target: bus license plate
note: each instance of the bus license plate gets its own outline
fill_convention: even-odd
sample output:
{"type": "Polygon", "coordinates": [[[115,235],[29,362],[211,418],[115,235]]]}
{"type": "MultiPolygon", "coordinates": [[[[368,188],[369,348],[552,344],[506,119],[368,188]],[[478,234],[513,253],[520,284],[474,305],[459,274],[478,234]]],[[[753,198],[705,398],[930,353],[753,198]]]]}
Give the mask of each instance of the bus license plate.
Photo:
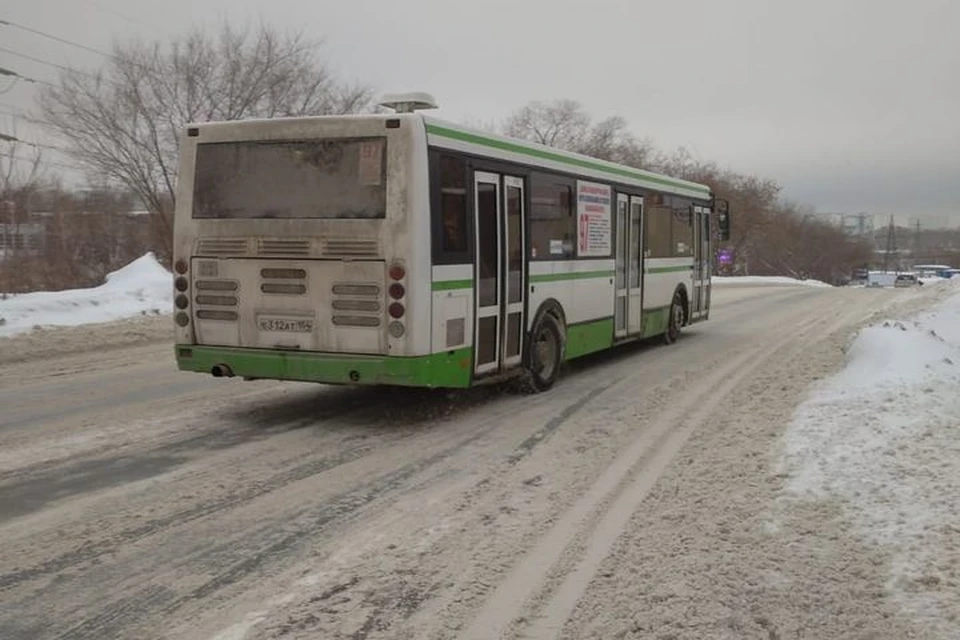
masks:
{"type": "Polygon", "coordinates": [[[298,318],[264,317],[258,318],[258,326],[261,331],[276,332],[311,333],[314,329],[314,323],[312,319],[298,318]]]}

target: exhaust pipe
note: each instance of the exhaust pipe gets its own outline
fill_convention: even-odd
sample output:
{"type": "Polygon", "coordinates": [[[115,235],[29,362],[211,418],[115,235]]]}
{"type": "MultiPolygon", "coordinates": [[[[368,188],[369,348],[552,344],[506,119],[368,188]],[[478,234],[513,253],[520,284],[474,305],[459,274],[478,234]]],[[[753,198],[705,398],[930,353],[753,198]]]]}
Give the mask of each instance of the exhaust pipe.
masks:
{"type": "Polygon", "coordinates": [[[212,367],[211,372],[213,376],[218,378],[223,377],[229,378],[234,376],[233,372],[228,365],[224,364],[217,364],[212,367]]]}

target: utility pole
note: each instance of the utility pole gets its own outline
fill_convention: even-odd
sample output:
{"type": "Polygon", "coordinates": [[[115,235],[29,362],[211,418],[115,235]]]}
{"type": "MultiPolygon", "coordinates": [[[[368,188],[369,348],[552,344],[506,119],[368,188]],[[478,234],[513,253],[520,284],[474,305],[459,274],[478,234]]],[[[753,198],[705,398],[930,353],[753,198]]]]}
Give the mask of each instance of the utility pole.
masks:
{"type": "Polygon", "coordinates": [[[891,215],[888,227],[886,247],[884,258],[884,273],[888,273],[889,262],[891,254],[896,250],[896,237],[894,223],[894,216],[891,215]]]}
{"type": "Polygon", "coordinates": [[[922,259],[920,254],[921,248],[921,222],[918,217],[915,222],[915,226],[913,242],[913,248],[914,264],[916,264],[918,260],[922,259]]]}

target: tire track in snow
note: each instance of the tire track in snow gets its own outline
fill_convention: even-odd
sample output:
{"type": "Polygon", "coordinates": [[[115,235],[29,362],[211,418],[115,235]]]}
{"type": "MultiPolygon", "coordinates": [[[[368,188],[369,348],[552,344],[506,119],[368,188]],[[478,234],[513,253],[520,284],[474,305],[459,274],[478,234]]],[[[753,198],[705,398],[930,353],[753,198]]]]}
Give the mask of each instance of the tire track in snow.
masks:
{"type": "Polygon", "coordinates": [[[701,379],[685,396],[689,399],[684,405],[669,409],[611,464],[609,468],[507,575],[476,613],[470,625],[457,636],[472,640],[487,640],[504,636],[543,586],[567,550],[579,536],[591,531],[593,544],[558,590],[552,594],[545,618],[537,619],[522,637],[554,638],[572,607],[611,545],[623,530],[624,524],[692,433],[733,388],[752,373],[755,366],[804,334],[816,330],[824,321],[817,316],[806,320],[789,335],[776,340],[773,345],[750,350],[733,358],[701,379]],[[628,479],[642,467],[631,487],[628,479]],[[678,423],[685,425],[678,430],[673,427],[678,423]],[[598,520],[604,524],[594,526],[598,520]]]}

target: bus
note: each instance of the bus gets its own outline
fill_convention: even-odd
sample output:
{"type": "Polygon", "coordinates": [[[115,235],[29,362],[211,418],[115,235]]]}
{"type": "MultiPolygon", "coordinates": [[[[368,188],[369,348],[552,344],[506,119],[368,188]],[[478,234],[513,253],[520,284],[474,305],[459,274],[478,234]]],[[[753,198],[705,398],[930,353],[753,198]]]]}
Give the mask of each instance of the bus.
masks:
{"type": "Polygon", "coordinates": [[[331,384],[461,388],[518,375],[536,392],[553,386],[564,362],[626,342],[657,336],[674,343],[683,327],[709,319],[713,245],[729,237],[729,207],[706,186],[449,123],[421,113],[437,106],[429,94],[402,94],[383,101],[392,111],[373,115],[324,116],[207,123],[187,126],[182,138],[173,236],[175,353],[178,369],[221,377],[301,381],[331,384]]]}

